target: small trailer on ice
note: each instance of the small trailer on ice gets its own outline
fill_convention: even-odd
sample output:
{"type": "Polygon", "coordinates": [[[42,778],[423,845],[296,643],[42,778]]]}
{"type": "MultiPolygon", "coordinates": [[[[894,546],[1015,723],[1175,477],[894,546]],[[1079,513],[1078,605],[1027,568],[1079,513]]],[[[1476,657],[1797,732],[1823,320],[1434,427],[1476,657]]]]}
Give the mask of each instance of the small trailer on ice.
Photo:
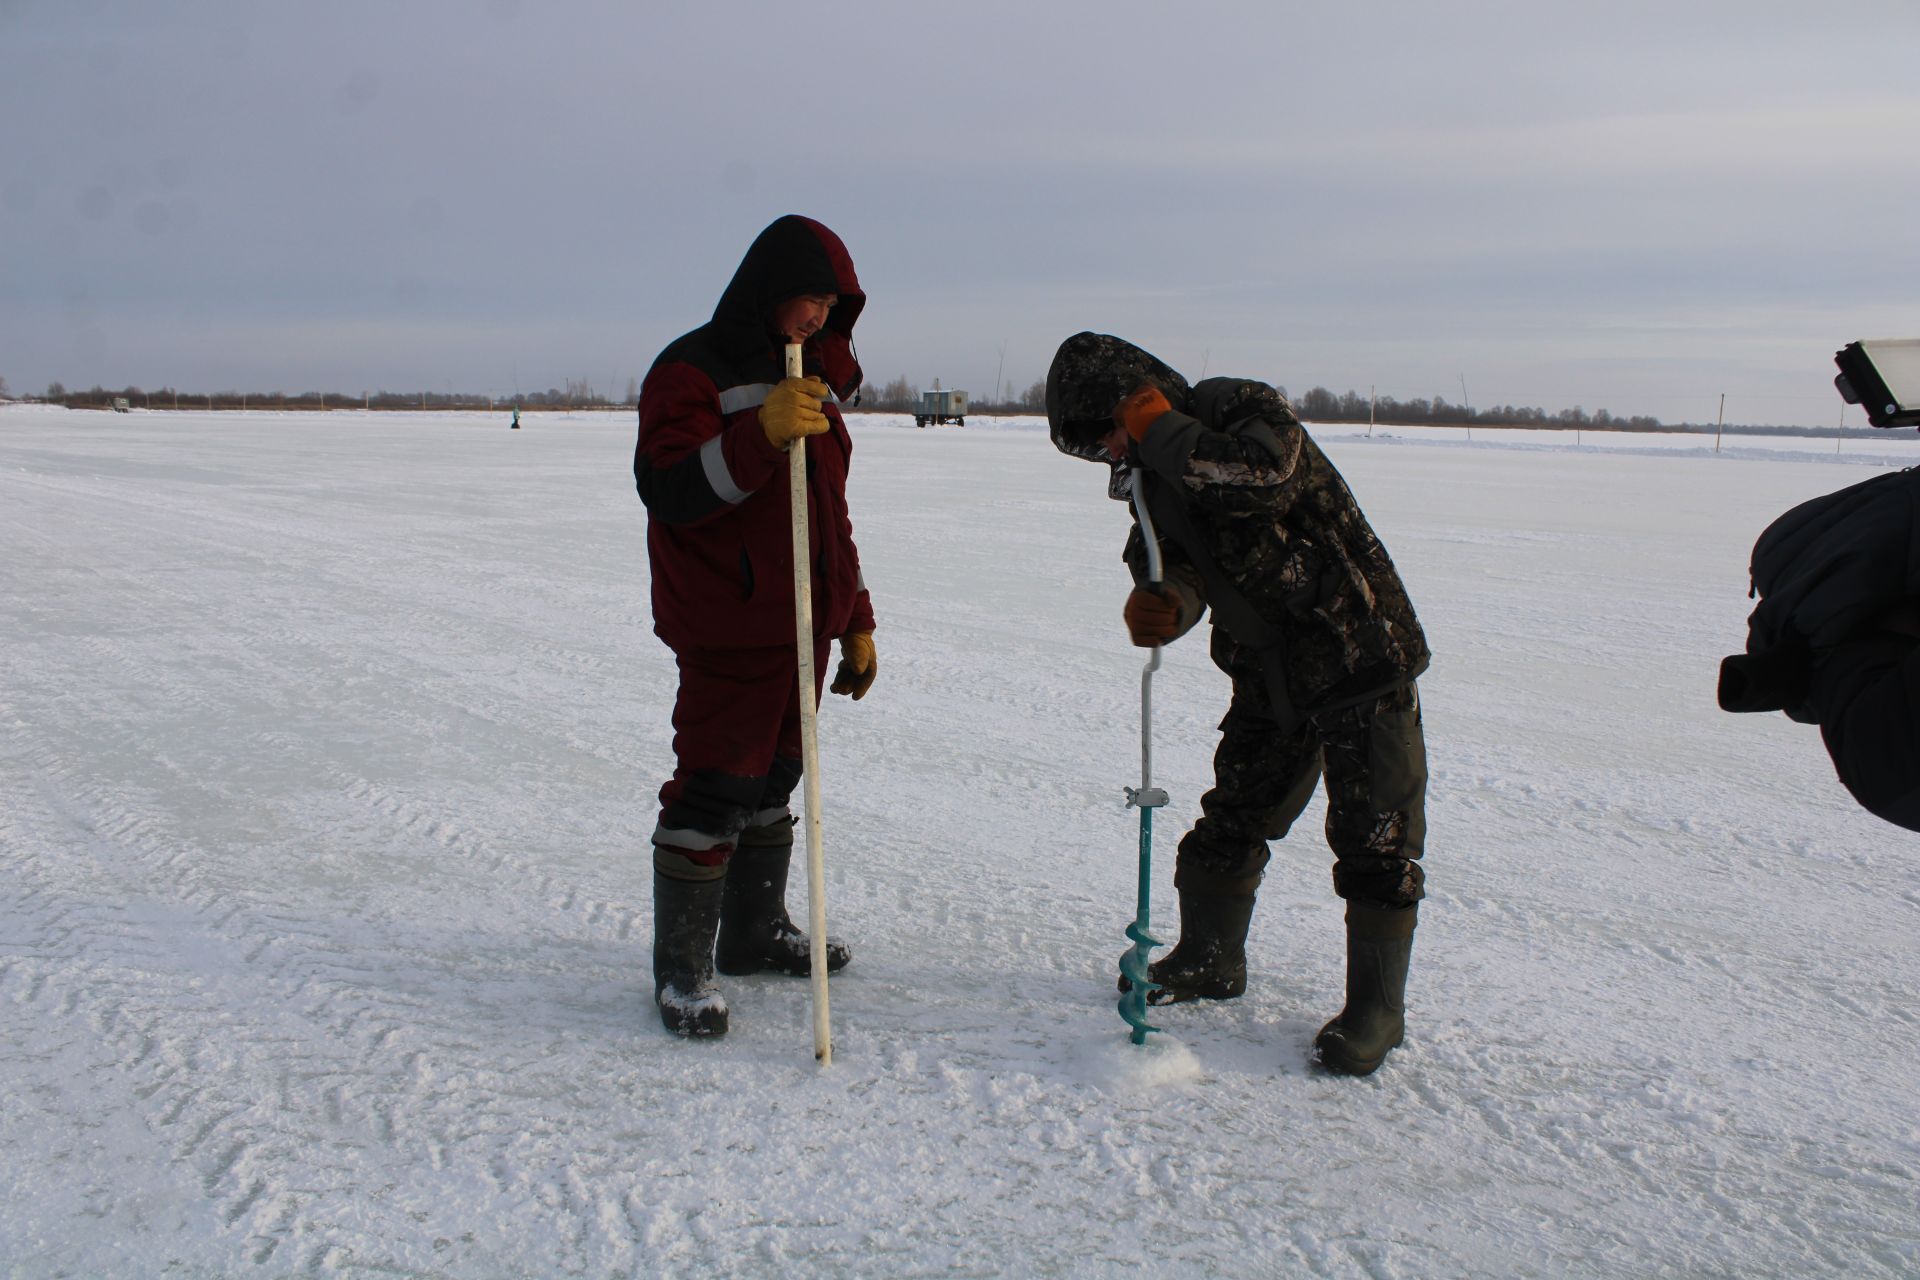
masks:
{"type": "Polygon", "coordinates": [[[962,390],[941,390],[937,380],[932,390],[922,392],[920,405],[915,414],[916,426],[923,428],[929,425],[941,425],[950,421],[955,425],[964,426],[964,417],[967,411],[967,393],[962,390]]]}

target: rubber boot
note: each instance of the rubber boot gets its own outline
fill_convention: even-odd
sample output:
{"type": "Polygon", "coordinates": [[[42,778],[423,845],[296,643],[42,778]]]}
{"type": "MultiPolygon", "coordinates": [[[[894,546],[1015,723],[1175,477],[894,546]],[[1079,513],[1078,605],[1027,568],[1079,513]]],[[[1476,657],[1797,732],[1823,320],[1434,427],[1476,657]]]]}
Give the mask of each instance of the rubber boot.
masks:
{"type": "MultiPolygon", "coordinates": [[[[811,976],[810,938],[790,920],[785,901],[793,843],[793,819],[782,819],[776,822],[747,828],[740,835],[728,867],[722,903],[716,965],[720,973],[733,976],[748,975],[768,970],[791,976],[811,976]]],[[[851,959],[851,948],[843,941],[829,935],[826,946],[826,965],[829,973],[843,969],[851,959]]]]}
{"type": "Polygon", "coordinates": [[[729,1015],[728,1005],[715,982],[713,960],[715,931],[720,917],[724,882],[719,878],[694,882],[669,877],[656,870],[654,877],[655,937],[653,957],[656,1002],[666,1029],[687,1037],[719,1037],[728,1031],[729,1015]]]}
{"type": "Polygon", "coordinates": [[[1418,905],[1390,910],[1350,901],[1346,915],[1348,960],[1346,1007],[1321,1029],[1315,1040],[1315,1052],[1320,1065],[1332,1073],[1360,1076],[1371,1074],[1404,1038],[1404,996],[1418,905]]]}
{"type": "MultiPolygon", "coordinates": [[[[1197,999],[1230,999],[1242,995],[1246,988],[1245,943],[1261,877],[1227,877],[1182,868],[1176,878],[1181,926],[1180,941],[1167,955],[1149,965],[1149,975],[1159,988],[1148,992],[1148,1004],[1163,1005],[1197,999]]],[[[1122,993],[1131,986],[1123,976],[1118,983],[1122,993]]]]}

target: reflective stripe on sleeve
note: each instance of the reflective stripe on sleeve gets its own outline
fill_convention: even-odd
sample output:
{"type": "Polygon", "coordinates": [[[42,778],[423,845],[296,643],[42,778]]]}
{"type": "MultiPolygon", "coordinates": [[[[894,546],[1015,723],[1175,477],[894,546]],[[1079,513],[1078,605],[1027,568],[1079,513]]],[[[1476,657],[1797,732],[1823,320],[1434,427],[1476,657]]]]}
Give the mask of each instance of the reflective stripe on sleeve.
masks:
{"type": "Polygon", "coordinates": [[[722,413],[728,415],[759,406],[764,403],[774,385],[766,383],[737,385],[719,393],[719,403],[722,413]]]}
{"type": "Polygon", "coordinates": [[[722,450],[723,437],[715,436],[704,443],[699,450],[704,474],[716,495],[728,504],[738,504],[748,497],[749,493],[738,486],[728,470],[722,450]]]}
{"type": "MultiPolygon", "coordinates": [[[[751,408],[756,408],[764,403],[774,384],[758,383],[738,385],[719,393],[718,399],[723,414],[730,414],[751,408]]],[[[822,402],[844,407],[846,402],[830,390],[822,402]]]]}

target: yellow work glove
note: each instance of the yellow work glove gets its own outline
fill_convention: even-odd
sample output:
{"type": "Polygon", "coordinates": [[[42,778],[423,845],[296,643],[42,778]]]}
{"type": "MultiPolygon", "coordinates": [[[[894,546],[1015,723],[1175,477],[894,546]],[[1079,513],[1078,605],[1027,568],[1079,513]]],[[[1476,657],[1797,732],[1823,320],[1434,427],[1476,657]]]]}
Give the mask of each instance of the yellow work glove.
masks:
{"type": "Polygon", "coordinates": [[[871,686],[877,673],[877,659],[871,632],[851,632],[841,638],[841,657],[829,692],[850,696],[856,701],[860,700],[871,686]]]}
{"type": "Polygon", "coordinates": [[[786,378],[773,388],[759,410],[759,420],[767,439],[776,448],[787,449],[795,439],[827,432],[830,423],[821,409],[821,402],[829,393],[829,388],[818,377],[805,378],[786,378]]]}

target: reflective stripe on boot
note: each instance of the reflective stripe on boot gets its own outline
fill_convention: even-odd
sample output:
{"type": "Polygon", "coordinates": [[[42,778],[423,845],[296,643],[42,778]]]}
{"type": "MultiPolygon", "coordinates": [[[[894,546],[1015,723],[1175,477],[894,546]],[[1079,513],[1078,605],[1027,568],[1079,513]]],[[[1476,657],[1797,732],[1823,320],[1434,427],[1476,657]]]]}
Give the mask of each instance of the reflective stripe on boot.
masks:
{"type": "Polygon", "coordinates": [[[1417,905],[1399,909],[1384,909],[1350,901],[1347,911],[1347,993],[1345,1009],[1318,1032],[1314,1048],[1319,1064],[1332,1073],[1361,1076],[1371,1074],[1404,1039],[1404,998],[1413,936],[1417,922],[1417,905]]]}

